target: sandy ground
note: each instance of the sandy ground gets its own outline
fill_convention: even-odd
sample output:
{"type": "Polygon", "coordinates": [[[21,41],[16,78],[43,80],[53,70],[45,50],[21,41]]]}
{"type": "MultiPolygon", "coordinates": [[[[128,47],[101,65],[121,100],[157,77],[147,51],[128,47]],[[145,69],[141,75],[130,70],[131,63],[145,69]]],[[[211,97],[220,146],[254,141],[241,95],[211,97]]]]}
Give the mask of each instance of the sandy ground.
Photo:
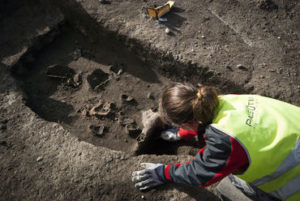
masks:
{"type": "Polygon", "coordinates": [[[264,95],[300,105],[299,95],[300,91],[299,73],[300,57],[300,3],[295,0],[285,1],[247,0],[225,1],[177,1],[172,11],[166,15],[168,22],[159,22],[150,18],[145,12],[145,7],[163,4],[165,1],[123,1],[113,0],[107,5],[95,0],[41,1],[36,0],[16,1],[3,0],[0,4],[0,26],[4,28],[0,33],[0,58],[1,62],[0,99],[0,200],[219,200],[213,193],[214,187],[200,189],[189,186],[170,184],[145,192],[140,192],[134,188],[130,176],[132,171],[137,170],[140,162],[156,162],[165,164],[185,161],[192,158],[193,154],[200,146],[194,142],[166,143],[158,140],[136,155],[135,151],[144,126],[141,121],[141,112],[147,110],[156,111],[160,91],[169,83],[175,81],[184,81],[196,84],[206,84],[218,86],[222,93],[251,93],[264,95]],[[167,35],[165,31],[167,27],[171,31],[167,35]]]}

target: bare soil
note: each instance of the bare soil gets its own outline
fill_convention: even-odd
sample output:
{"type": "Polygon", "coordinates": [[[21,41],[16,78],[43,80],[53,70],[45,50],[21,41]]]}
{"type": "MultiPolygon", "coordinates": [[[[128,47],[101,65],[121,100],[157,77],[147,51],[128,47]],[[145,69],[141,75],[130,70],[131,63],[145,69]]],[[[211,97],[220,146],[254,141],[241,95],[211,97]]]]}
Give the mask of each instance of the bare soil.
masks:
{"type": "Polygon", "coordinates": [[[16,1],[3,0],[0,4],[0,26],[5,29],[0,34],[1,82],[0,89],[0,173],[0,200],[214,200],[219,200],[213,193],[214,187],[203,189],[179,185],[166,185],[147,192],[140,192],[135,189],[130,179],[131,172],[138,169],[139,162],[159,162],[165,164],[189,160],[204,143],[196,141],[172,143],[161,141],[157,136],[168,125],[158,126],[149,133],[151,139],[145,138],[145,125],[142,121],[142,113],[147,110],[157,111],[157,103],[162,89],[170,83],[175,81],[218,86],[222,93],[255,93],[283,100],[300,106],[299,94],[300,90],[299,73],[300,57],[300,5],[298,1],[245,0],[233,1],[198,1],[194,0],[175,3],[175,7],[166,17],[168,22],[159,22],[150,18],[145,12],[145,7],[163,4],[165,1],[125,1],[113,0],[103,4],[97,0],[40,1],[36,0],[16,1]],[[170,29],[170,33],[165,32],[166,27],[170,29]]]}

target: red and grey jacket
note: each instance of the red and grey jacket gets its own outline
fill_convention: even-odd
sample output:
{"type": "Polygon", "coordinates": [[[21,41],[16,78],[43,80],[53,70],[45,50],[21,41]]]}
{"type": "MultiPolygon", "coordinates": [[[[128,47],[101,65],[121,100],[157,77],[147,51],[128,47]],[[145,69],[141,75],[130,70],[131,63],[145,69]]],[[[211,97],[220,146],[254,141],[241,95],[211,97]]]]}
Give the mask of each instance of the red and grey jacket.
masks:
{"type": "MultiPolygon", "coordinates": [[[[235,139],[221,131],[213,127],[208,126],[205,131],[204,137],[206,144],[196,155],[191,161],[187,161],[183,163],[178,163],[166,165],[163,174],[164,172],[164,178],[168,181],[178,183],[189,184],[194,185],[200,187],[205,187],[219,181],[231,173],[237,171],[242,170],[247,168],[249,163],[247,155],[243,147],[235,139]]],[[[196,132],[179,129],[179,134],[183,139],[188,139],[198,134],[196,132]]]]}

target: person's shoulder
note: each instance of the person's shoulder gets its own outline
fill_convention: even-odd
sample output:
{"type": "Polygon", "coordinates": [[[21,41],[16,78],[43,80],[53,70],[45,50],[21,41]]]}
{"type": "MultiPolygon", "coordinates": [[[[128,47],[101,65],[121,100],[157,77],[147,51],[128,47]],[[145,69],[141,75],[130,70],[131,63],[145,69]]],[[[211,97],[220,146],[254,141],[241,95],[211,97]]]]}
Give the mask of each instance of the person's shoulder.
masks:
{"type": "Polygon", "coordinates": [[[217,138],[222,139],[220,138],[225,139],[230,138],[230,136],[223,131],[217,128],[210,124],[210,125],[207,126],[205,130],[205,136],[206,138],[217,139],[217,138]]]}

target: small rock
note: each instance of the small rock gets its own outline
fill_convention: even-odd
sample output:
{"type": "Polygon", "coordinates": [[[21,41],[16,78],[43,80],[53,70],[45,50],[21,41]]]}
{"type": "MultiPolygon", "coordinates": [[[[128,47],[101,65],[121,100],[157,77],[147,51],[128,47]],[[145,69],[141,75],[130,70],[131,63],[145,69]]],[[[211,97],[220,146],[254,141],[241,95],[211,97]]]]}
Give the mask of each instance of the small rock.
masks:
{"type": "Polygon", "coordinates": [[[134,98],[125,94],[122,94],[121,97],[122,100],[126,102],[130,102],[134,101],[134,98]]]}
{"type": "Polygon", "coordinates": [[[87,76],[87,80],[90,86],[93,90],[97,90],[102,88],[108,83],[110,79],[108,74],[104,72],[100,69],[95,69],[91,74],[87,76]]]}
{"type": "Polygon", "coordinates": [[[145,199],[145,196],[143,195],[142,194],[141,199],[145,199]]]}
{"type": "Polygon", "coordinates": [[[135,122],[135,120],[130,118],[124,118],[122,122],[122,124],[126,125],[130,124],[134,124],[135,122]]]}
{"type": "Polygon", "coordinates": [[[112,107],[113,104],[108,102],[103,102],[101,99],[95,106],[91,108],[91,110],[87,113],[91,116],[95,116],[97,117],[108,116],[110,114],[112,107]]]}
{"type": "Polygon", "coordinates": [[[280,68],[276,71],[278,74],[282,74],[283,73],[283,69],[281,68],[280,68]]]}
{"type": "Polygon", "coordinates": [[[75,74],[75,71],[72,69],[66,66],[58,65],[59,64],[54,64],[47,67],[47,71],[46,73],[48,77],[59,79],[65,80],[72,79],[75,74]]]}
{"type": "Polygon", "coordinates": [[[170,29],[168,28],[166,28],[165,31],[166,34],[170,34],[170,29]]]}
{"type": "Polygon", "coordinates": [[[82,55],[81,49],[77,48],[72,54],[71,57],[72,55],[73,60],[78,60],[82,55]]]}
{"type": "Polygon", "coordinates": [[[109,70],[119,75],[125,70],[123,70],[124,68],[124,64],[117,64],[119,63],[112,65],[109,66],[109,70]]]}
{"type": "Polygon", "coordinates": [[[232,67],[228,65],[227,64],[226,68],[231,71],[233,71],[232,67]]]}
{"type": "Polygon", "coordinates": [[[150,92],[147,94],[147,98],[150,99],[154,100],[155,98],[152,92],[150,92]]]}
{"type": "Polygon", "coordinates": [[[39,162],[43,160],[43,156],[42,158],[41,156],[37,158],[36,161],[39,162]]]}
{"type": "Polygon", "coordinates": [[[97,125],[90,125],[89,128],[91,131],[93,135],[100,137],[104,136],[106,129],[107,128],[103,125],[95,126],[97,125]]]}
{"type": "Polygon", "coordinates": [[[210,20],[210,17],[206,16],[206,18],[205,16],[203,20],[204,22],[210,20]]]}
{"type": "Polygon", "coordinates": [[[203,39],[207,38],[203,35],[200,37],[203,39]]]}
{"type": "Polygon", "coordinates": [[[263,75],[258,76],[262,79],[264,79],[266,77],[263,75]]]}
{"type": "Polygon", "coordinates": [[[76,74],[75,75],[73,79],[74,85],[76,87],[77,87],[81,85],[82,81],[82,73],[81,72],[76,74]]]}
{"type": "Polygon", "coordinates": [[[135,138],[140,134],[141,130],[142,129],[140,129],[134,124],[128,124],[125,126],[126,132],[130,137],[135,138]]]}
{"type": "Polygon", "coordinates": [[[119,69],[117,73],[117,75],[121,75],[123,71],[123,69],[119,69]]]}
{"type": "Polygon", "coordinates": [[[248,71],[248,68],[242,65],[243,64],[239,64],[238,63],[237,68],[244,71],[248,71]]]}
{"type": "Polygon", "coordinates": [[[81,112],[81,115],[84,117],[88,116],[89,114],[87,110],[85,109],[84,108],[81,112]]]}

